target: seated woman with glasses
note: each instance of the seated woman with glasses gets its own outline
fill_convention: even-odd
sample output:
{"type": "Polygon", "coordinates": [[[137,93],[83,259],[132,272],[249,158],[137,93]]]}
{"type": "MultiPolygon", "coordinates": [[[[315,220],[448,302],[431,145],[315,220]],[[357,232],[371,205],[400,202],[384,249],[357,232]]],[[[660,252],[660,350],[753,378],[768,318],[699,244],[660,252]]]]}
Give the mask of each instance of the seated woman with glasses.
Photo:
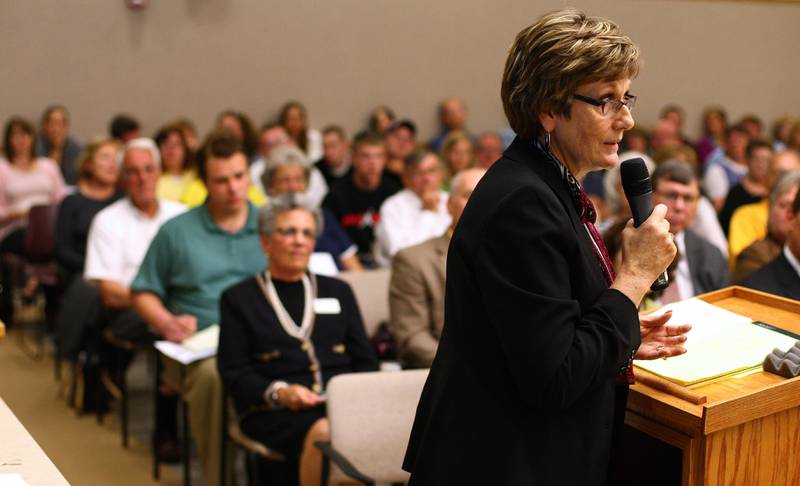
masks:
{"type": "Polygon", "coordinates": [[[378,368],[378,362],[369,344],[352,290],[347,284],[337,279],[314,275],[308,271],[308,262],[321,228],[321,220],[318,210],[311,208],[299,195],[290,193],[274,198],[260,210],[259,224],[262,246],[270,264],[268,270],[238,284],[223,293],[220,304],[220,336],[217,360],[221,377],[236,406],[243,432],[252,438],[285,455],[290,463],[298,465],[300,485],[319,485],[322,461],[320,451],[313,446],[314,442],[330,440],[325,408],[325,386],[332,377],[342,373],[373,371],[378,368]]]}
{"type": "MultiPolygon", "coordinates": [[[[304,153],[295,146],[277,147],[271,152],[267,162],[267,166],[261,178],[264,189],[269,197],[274,197],[291,192],[303,194],[306,202],[312,205],[315,197],[309,190],[311,178],[311,163],[304,153]]],[[[358,259],[356,246],[348,235],[342,228],[333,212],[325,207],[320,209],[323,221],[316,243],[315,252],[322,253],[329,253],[340,270],[349,271],[362,271],[363,267],[358,259]]]]}

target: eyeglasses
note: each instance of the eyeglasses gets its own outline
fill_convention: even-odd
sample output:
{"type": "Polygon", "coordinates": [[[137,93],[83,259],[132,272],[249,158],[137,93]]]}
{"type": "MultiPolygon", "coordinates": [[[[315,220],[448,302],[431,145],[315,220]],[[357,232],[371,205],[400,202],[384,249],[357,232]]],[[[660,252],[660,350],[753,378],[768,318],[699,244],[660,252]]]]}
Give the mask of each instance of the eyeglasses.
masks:
{"type": "Polygon", "coordinates": [[[279,235],[285,237],[295,237],[301,234],[304,238],[309,239],[316,239],[316,234],[314,230],[308,228],[302,229],[294,227],[287,227],[285,228],[275,228],[274,232],[279,235]]]}
{"type": "Polygon", "coordinates": [[[681,194],[674,192],[667,192],[655,191],[660,197],[669,202],[674,202],[678,200],[682,200],[686,205],[693,204],[698,201],[700,195],[692,194],[681,194]]]}
{"type": "Polygon", "coordinates": [[[591,97],[575,94],[572,96],[576,99],[601,108],[601,113],[607,116],[618,113],[624,105],[630,112],[635,105],[637,98],[635,95],[627,95],[621,100],[616,100],[607,98],[597,99],[591,97]]]}

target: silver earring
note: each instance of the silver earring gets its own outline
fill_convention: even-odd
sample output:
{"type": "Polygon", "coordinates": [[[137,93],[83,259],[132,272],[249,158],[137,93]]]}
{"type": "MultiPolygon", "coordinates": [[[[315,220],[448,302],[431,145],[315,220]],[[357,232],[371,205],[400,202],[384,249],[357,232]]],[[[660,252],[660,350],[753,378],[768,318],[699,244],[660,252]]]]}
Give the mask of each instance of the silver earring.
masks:
{"type": "Polygon", "coordinates": [[[550,132],[545,132],[545,139],[544,144],[545,142],[545,146],[549,151],[551,139],[551,135],[550,132]]]}

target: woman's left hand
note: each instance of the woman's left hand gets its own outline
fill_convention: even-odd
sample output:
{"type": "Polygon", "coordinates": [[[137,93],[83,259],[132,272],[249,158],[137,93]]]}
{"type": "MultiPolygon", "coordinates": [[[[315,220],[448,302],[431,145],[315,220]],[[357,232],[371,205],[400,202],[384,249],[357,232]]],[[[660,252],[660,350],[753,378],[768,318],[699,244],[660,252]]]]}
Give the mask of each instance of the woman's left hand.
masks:
{"type": "Polygon", "coordinates": [[[666,358],[683,354],[687,351],[683,345],[687,338],[686,334],[691,330],[691,324],[670,325],[666,324],[672,316],[672,310],[658,315],[640,315],[640,323],[641,343],[633,359],[650,360],[661,358],[666,358]]]}

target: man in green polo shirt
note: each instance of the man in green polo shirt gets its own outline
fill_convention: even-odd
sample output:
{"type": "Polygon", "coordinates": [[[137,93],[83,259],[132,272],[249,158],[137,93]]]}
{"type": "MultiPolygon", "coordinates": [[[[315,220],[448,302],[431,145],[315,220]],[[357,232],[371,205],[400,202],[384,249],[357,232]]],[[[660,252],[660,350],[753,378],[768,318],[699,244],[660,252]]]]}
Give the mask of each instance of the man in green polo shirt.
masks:
{"type": "MultiPolygon", "coordinates": [[[[132,286],[134,308],[146,322],[168,340],[177,343],[219,321],[219,296],[226,288],[265,269],[267,263],[260,246],[257,229],[258,210],[247,201],[247,193],[250,183],[247,160],[240,143],[226,132],[211,134],[205,142],[198,171],[209,192],[205,203],[165,223],[154,237],[132,286]]],[[[181,388],[190,408],[190,427],[202,462],[205,484],[216,485],[219,481],[221,398],[221,383],[216,370],[216,358],[210,358],[187,365],[181,388]]],[[[166,362],[168,375],[173,363],[166,362]]]]}

